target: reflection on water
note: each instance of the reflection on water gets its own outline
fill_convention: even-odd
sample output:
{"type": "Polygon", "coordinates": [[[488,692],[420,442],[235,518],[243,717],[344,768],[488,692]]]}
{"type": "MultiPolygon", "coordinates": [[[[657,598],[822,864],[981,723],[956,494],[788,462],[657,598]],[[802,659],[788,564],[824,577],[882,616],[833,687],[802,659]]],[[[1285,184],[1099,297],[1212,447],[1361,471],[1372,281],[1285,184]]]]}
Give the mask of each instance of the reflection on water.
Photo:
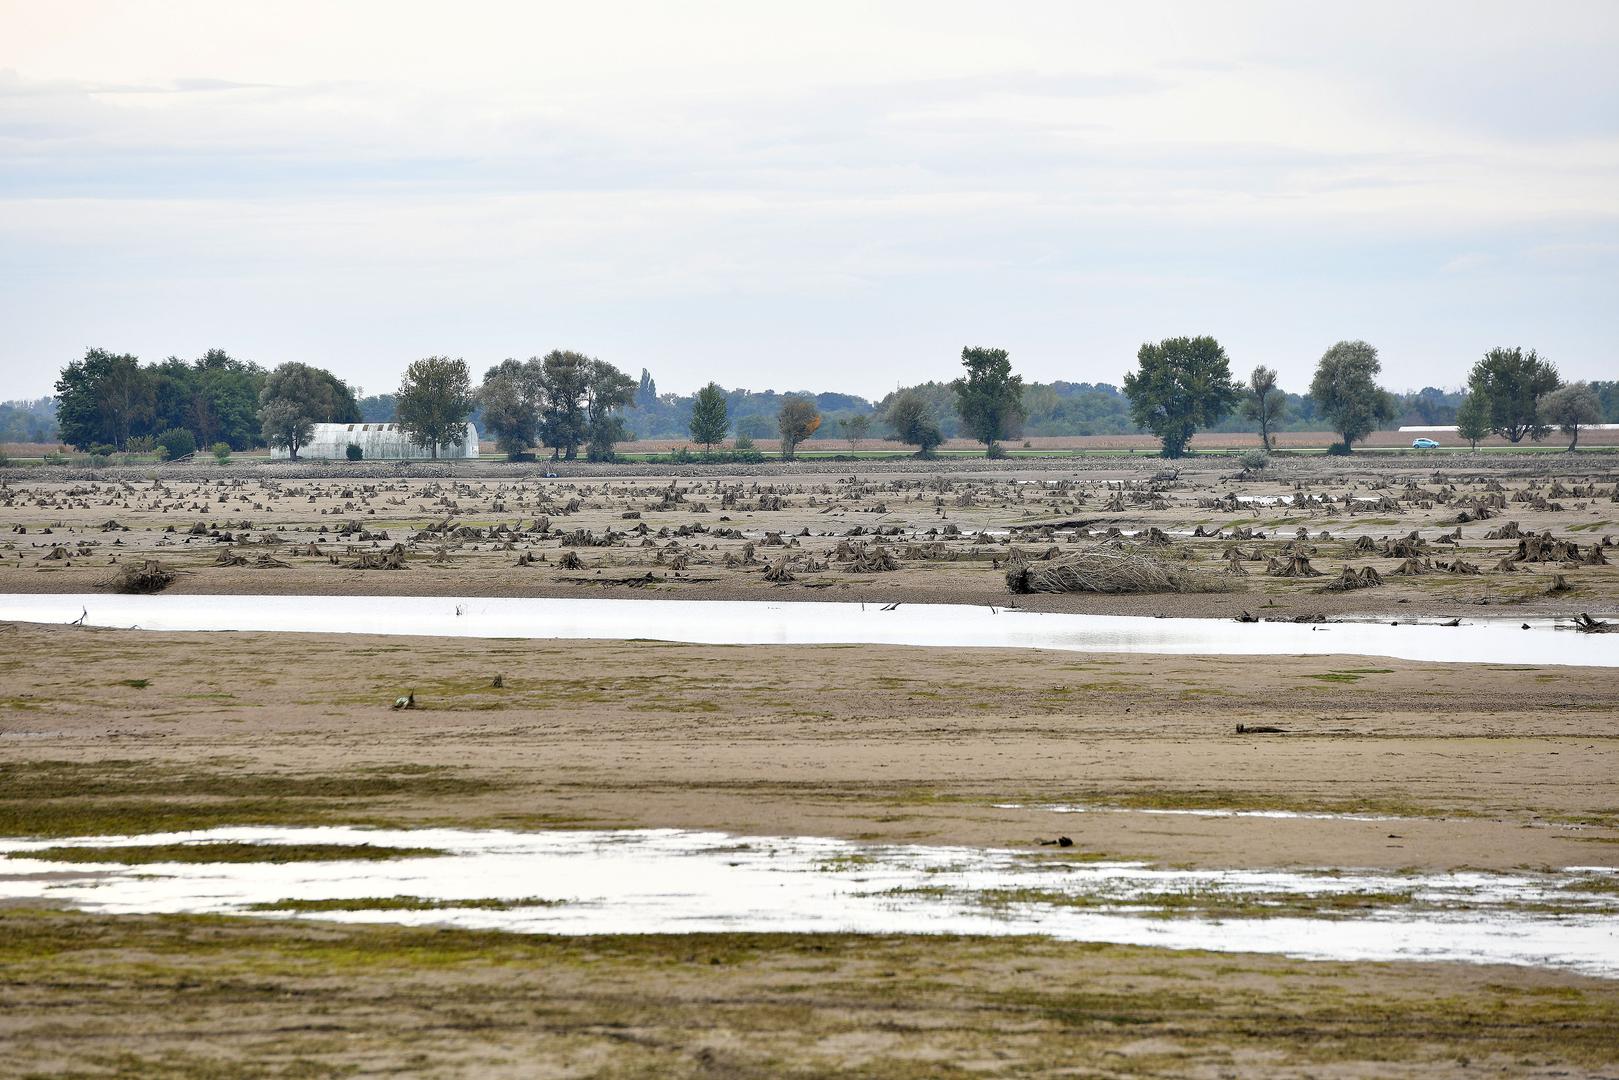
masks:
{"type": "Polygon", "coordinates": [[[1126,862],[1097,862],[1063,851],[1021,852],[938,846],[875,846],[815,837],[748,837],[678,830],[513,832],[424,829],[234,827],[187,833],[52,841],[0,840],[0,899],[55,900],[98,912],[265,914],[253,905],[416,896],[432,902],[526,900],[533,906],[321,911],[305,917],[562,934],[745,931],[911,933],[1040,934],[1066,940],[1267,953],[1331,960],[1417,959],[1526,964],[1619,978],[1619,919],[1612,915],[1619,875],[1595,868],[1551,874],[1232,871],[1167,869],[1126,862]],[[44,848],[217,841],[275,844],[366,844],[443,850],[445,856],[396,860],[265,863],[79,863],[28,857],[44,848]]]}
{"type": "Polygon", "coordinates": [[[1588,635],[1557,631],[1551,621],[1474,621],[1458,626],[1338,622],[1324,625],[1280,623],[1237,624],[1228,620],[1059,614],[967,605],[733,601],[403,597],[0,594],[0,620],[178,631],[310,632],[515,638],[650,639],[709,644],[853,644],[1035,648],[1087,652],[1234,655],[1367,655],[1422,661],[1619,667],[1619,635],[1588,635]]]}

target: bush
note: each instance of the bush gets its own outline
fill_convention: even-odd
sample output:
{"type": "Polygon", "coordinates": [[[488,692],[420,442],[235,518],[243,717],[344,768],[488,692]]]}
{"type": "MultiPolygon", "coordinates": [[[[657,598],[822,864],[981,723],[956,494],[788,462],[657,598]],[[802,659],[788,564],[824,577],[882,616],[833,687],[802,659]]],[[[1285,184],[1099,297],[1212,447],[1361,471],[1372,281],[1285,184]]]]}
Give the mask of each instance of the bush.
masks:
{"type": "Polygon", "coordinates": [[[0,468],[9,466],[11,463],[9,456],[2,447],[0,449],[0,468]]]}
{"type": "Polygon", "coordinates": [[[1239,461],[1245,471],[1256,473],[1262,471],[1267,468],[1270,460],[1267,452],[1260,449],[1247,451],[1240,456],[1239,461]]]}
{"type": "Polygon", "coordinates": [[[1326,451],[1329,456],[1347,456],[1352,452],[1349,444],[1341,441],[1330,444],[1326,451]]]}
{"type": "Polygon", "coordinates": [[[229,444],[225,442],[217,442],[211,446],[210,451],[218,464],[223,465],[229,462],[232,450],[229,444]]]}
{"type": "Polygon", "coordinates": [[[154,453],[157,449],[157,438],[148,434],[143,436],[132,436],[127,440],[125,448],[126,453],[137,454],[154,453]]]}
{"type": "Polygon", "coordinates": [[[354,443],[348,443],[345,449],[345,456],[348,461],[359,461],[363,459],[363,451],[362,447],[354,443]]]}
{"type": "Polygon", "coordinates": [[[96,444],[87,448],[86,452],[93,458],[107,459],[117,452],[117,448],[110,444],[96,444]]]}
{"type": "Polygon", "coordinates": [[[739,433],[733,441],[733,449],[736,451],[751,451],[755,450],[755,445],[751,437],[745,433],[739,433]]]}
{"type": "Polygon", "coordinates": [[[190,430],[181,428],[171,428],[156,436],[156,442],[164,460],[174,460],[194,454],[197,448],[195,438],[190,430]]]}

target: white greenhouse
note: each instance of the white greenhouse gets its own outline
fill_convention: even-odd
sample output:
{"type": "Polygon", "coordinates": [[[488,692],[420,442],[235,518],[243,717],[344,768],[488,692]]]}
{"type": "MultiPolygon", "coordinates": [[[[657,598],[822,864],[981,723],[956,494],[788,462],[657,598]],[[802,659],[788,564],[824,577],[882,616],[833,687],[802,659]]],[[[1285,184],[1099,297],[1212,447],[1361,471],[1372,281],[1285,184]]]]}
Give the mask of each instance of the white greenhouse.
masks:
{"type": "MultiPolygon", "coordinates": [[[[434,455],[431,448],[415,442],[394,423],[356,423],[352,424],[314,424],[312,439],[299,449],[299,459],[346,459],[349,444],[359,446],[363,460],[432,459],[434,455]]],[[[474,459],[479,457],[479,436],[475,425],[468,421],[464,441],[461,445],[449,444],[439,446],[437,457],[441,459],[474,459]]],[[[271,458],[286,459],[291,456],[285,448],[271,448],[271,458]]]]}

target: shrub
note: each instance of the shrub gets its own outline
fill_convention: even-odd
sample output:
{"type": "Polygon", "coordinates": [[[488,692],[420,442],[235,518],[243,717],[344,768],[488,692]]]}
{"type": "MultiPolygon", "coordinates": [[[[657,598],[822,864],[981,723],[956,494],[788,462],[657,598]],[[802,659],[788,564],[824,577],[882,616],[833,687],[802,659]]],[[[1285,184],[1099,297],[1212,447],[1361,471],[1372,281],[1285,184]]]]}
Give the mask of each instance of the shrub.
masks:
{"type": "Polygon", "coordinates": [[[195,438],[190,430],[182,428],[171,428],[156,436],[156,442],[164,460],[174,460],[194,454],[197,448],[195,438]]]}
{"type": "Polygon", "coordinates": [[[362,447],[354,443],[348,443],[345,449],[345,455],[347,460],[352,461],[359,461],[363,459],[363,451],[362,447]]]}
{"type": "Polygon", "coordinates": [[[11,463],[9,456],[5,451],[4,448],[0,448],[0,468],[9,466],[11,463]]]}
{"type": "Polygon", "coordinates": [[[739,433],[733,441],[733,449],[736,451],[751,451],[755,450],[755,445],[751,437],[744,433],[739,433]]]}
{"type": "Polygon", "coordinates": [[[1341,441],[1330,444],[1326,451],[1329,456],[1347,456],[1352,452],[1349,444],[1341,441]]]}
{"type": "Polygon", "coordinates": [[[154,435],[131,436],[126,443],[125,449],[127,453],[136,454],[154,453],[157,449],[157,440],[154,435]]]}
{"type": "Polygon", "coordinates": [[[1268,467],[1269,461],[1269,456],[1263,449],[1257,449],[1244,452],[1238,460],[1245,471],[1257,473],[1268,467]]]}
{"type": "Polygon", "coordinates": [[[223,465],[229,462],[231,454],[231,448],[229,444],[225,442],[217,442],[211,446],[210,451],[218,464],[223,465]]]}

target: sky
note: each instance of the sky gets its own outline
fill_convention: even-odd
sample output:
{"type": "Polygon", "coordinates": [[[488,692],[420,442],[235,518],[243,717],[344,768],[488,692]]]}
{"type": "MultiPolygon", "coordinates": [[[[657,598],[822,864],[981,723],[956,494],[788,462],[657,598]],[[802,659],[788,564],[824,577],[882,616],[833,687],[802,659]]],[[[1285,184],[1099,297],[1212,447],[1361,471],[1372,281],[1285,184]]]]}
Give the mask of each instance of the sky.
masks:
{"type": "Polygon", "coordinates": [[[393,391],[407,362],[434,353],[465,357],[476,375],[502,359],[576,348],[684,393],[712,379],[728,387],[833,390],[879,397],[899,384],[954,377],[963,345],[1003,346],[1026,379],[1119,382],[1142,342],[1191,333],[1217,336],[1239,375],[1265,363],[1302,392],[1323,350],[1346,337],[1376,344],[1390,389],[1461,385],[1470,364],[1494,345],[1535,347],[1569,378],[1619,378],[1619,2],[1116,3],[1112,2],[496,3],[0,0],[0,399],[49,394],[57,371],[92,345],[156,360],[218,347],[268,366],[292,360],[325,366],[368,393],[393,391]]]}

